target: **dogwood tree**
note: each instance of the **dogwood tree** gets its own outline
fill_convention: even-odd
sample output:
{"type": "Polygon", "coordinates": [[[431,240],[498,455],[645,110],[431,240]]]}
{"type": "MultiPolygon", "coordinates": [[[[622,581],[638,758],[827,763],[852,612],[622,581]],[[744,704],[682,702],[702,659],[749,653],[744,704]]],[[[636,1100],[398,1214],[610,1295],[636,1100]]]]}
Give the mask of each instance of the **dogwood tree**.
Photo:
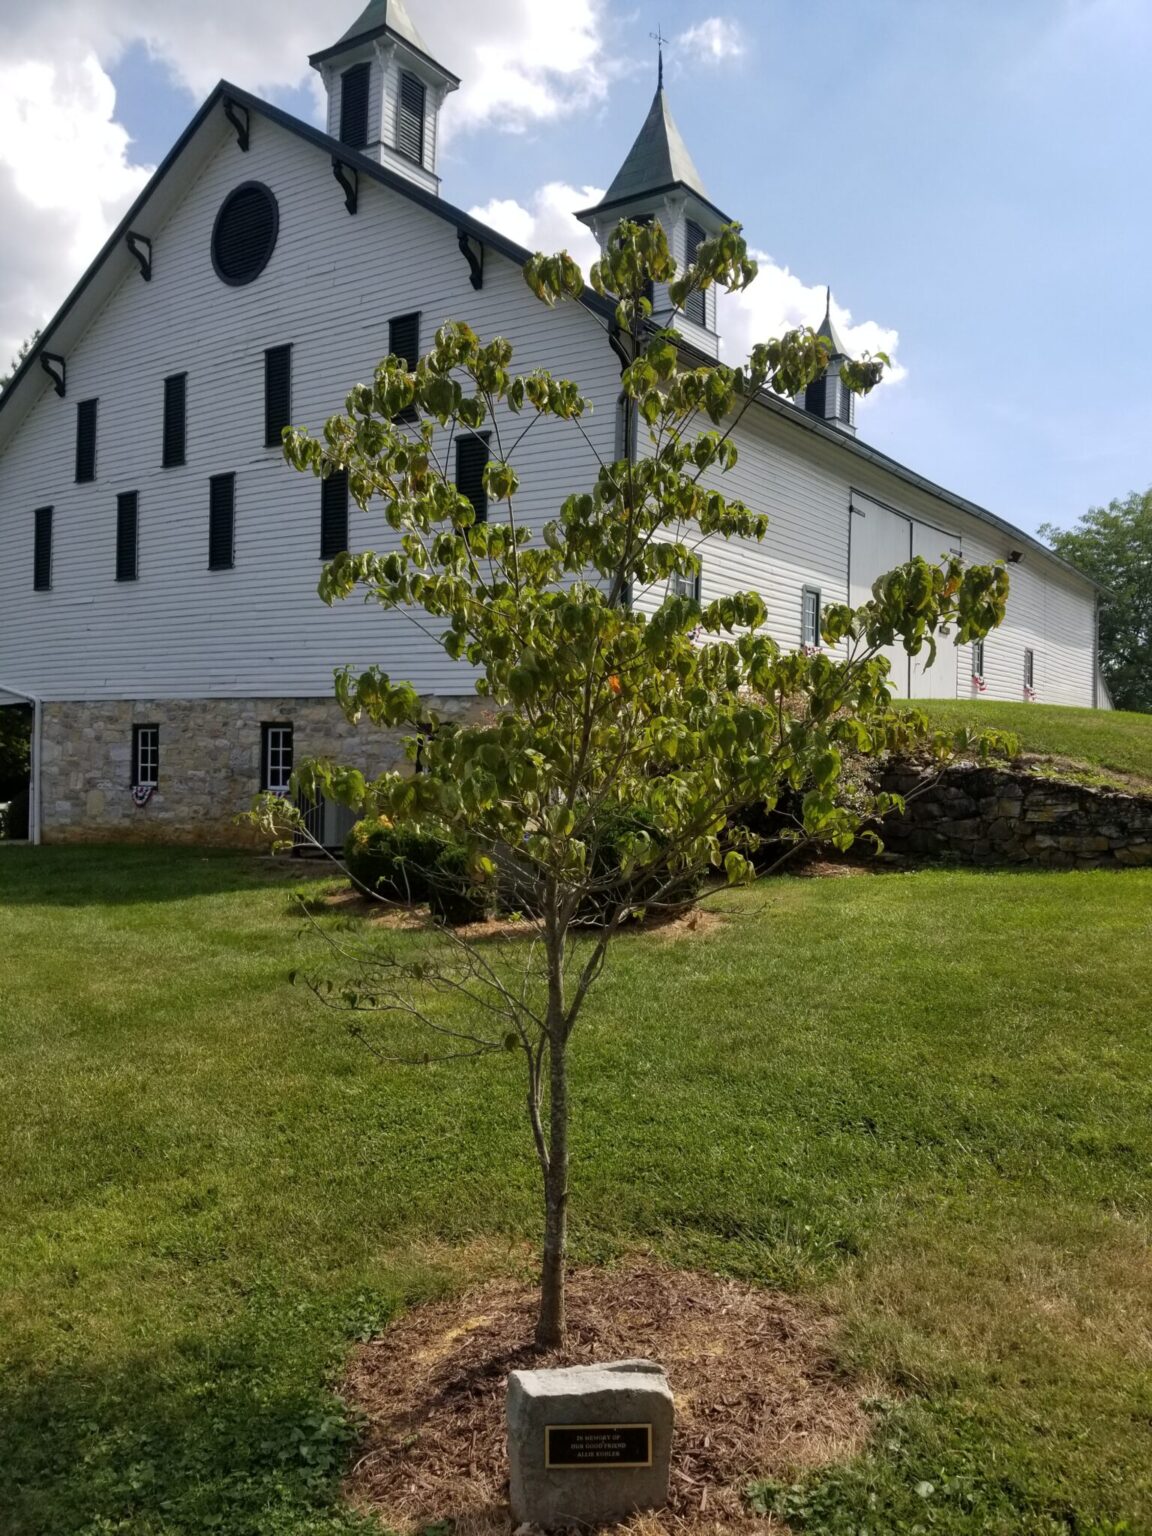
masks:
{"type": "MultiPolygon", "coordinates": [[[[769,519],[723,490],[738,455],[735,426],[766,392],[795,396],[828,365],[827,341],[804,329],[758,346],[741,368],[686,362],[675,333],[652,325],[651,285],[669,283],[674,304],[709,286],[740,290],[756,276],[737,225],[703,244],[693,265],[678,271],[660,225],[622,224],[587,281],[612,303],[628,443],[635,423],[639,447],[618,462],[601,462],[592,484],[567,499],[543,528],[521,518],[516,443],[537,419],[551,418],[584,437],[589,405],[576,383],[538,371],[518,375],[507,340],[482,340],[464,323],[445,323],[415,369],[390,356],[319,435],[285,434],[290,463],[322,476],[343,470],[357,504],[397,533],[386,553],[343,553],[325,568],[320,591],[329,603],[359,595],[412,616],[461,669],[460,693],[473,688],[485,707],[475,724],[436,722],[411,683],[380,668],[338,677],[338,697],[349,717],[409,731],[422,772],[386,772],[373,782],[336,764],[309,764],[300,783],[393,823],[438,833],[463,849],[471,881],[494,890],[523,917],[524,940],[500,951],[448,931],[436,956],[380,942],[356,954],[344,979],[310,978],[324,1000],[395,1028],[394,1051],[405,1055],[413,1026],[432,1030],[448,1056],[507,1050],[524,1063],[527,1119],[542,1174],[544,1227],[538,1345],[563,1343],[569,1191],[569,1058],[575,1028],[608,961],[613,938],[635,910],[693,901],[706,874],[737,884],[752,878],[756,838],[739,827],[742,808],[796,803],[794,836],[846,847],[897,804],[890,795],[845,793],[845,763],[920,748],[944,758],[959,744],[931,731],[922,715],[893,710],[884,647],[933,652],[944,635],[966,644],[1002,620],[1008,584],[1002,568],[912,562],[881,579],[865,606],[825,609],[822,650],[785,652],[767,632],[764,598],[754,590],[705,603],[691,596],[703,542],[763,540],[769,519]],[[448,467],[456,439],[485,432],[487,520],[456,487],[448,467]]],[[[583,274],[567,255],[534,258],[525,276],[542,303],[578,302],[586,292],[583,274]]],[[[865,393],[881,380],[885,358],[847,365],[849,387],[865,393]]],[[[284,806],[267,803],[265,819],[283,824],[284,806]]],[[[388,1034],[375,1033],[374,1049],[389,1051],[388,1034]]]]}

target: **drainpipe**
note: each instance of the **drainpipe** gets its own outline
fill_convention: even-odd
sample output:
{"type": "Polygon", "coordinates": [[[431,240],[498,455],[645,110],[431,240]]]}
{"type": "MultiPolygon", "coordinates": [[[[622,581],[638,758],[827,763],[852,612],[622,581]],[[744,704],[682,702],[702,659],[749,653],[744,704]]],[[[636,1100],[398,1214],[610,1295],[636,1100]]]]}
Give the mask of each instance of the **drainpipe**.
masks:
{"type": "Polygon", "coordinates": [[[38,847],[41,843],[42,823],[41,798],[41,751],[43,716],[41,701],[37,699],[34,703],[34,714],[30,766],[30,834],[33,845],[38,847]]]}

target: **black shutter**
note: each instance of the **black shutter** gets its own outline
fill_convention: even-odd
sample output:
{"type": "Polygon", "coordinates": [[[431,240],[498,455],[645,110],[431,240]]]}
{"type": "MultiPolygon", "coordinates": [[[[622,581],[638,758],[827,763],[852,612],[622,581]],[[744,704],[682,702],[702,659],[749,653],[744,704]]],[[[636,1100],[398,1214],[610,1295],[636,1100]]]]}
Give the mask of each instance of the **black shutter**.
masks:
{"type": "Polygon", "coordinates": [[[94,399],[79,403],[77,411],[76,466],[75,478],[77,483],[86,483],[94,481],[96,476],[97,422],[98,401],[94,399]]]}
{"type": "Polygon", "coordinates": [[[134,582],[138,576],[138,492],[126,492],[119,495],[117,499],[116,580],[120,582],[134,582]]]}
{"type": "Polygon", "coordinates": [[[209,532],[209,570],[221,570],[234,568],[235,502],[235,475],[230,473],[213,477],[210,482],[209,532]]]}
{"type": "Polygon", "coordinates": [[[163,468],[184,466],[186,460],[187,416],[187,374],[181,374],[164,379],[163,468]]]}
{"type": "Polygon", "coordinates": [[[321,559],[330,560],[347,551],[349,542],[349,494],[347,471],[339,470],[332,473],[322,481],[321,512],[321,559]]]}
{"type": "MultiPolygon", "coordinates": [[[[420,313],[416,313],[393,318],[390,322],[389,353],[404,361],[409,371],[414,371],[420,357],[420,313]]],[[[413,406],[399,413],[395,419],[400,422],[411,422],[418,419],[418,410],[413,406]]]]}
{"type": "Polygon", "coordinates": [[[292,345],[285,345],[267,350],[265,354],[265,445],[269,447],[281,447],[283,430],[291,424],[292,398],[292,345]]]}
{"type": "Polygon", "coordinates": [[[351,67],[341,75],[340,141],[353,149],[364,149],[369,142],[369,117],[370,63],[364,62],[351,67]]]}
{"type": "Polygon", "coordinates": [[[804,406],[807,411],[822,418],[826,415],[827,376],[823,376],[808,385],[805,394],[804,406]]]}
{"type": "MultiPolygon", "coordinates": [[[[684,311],[686,318],[702,327],[707,325],[706,297],[703,292],[695,291],[687,297],[684,311]]],[[[699,226],[689,220],[686,232],[686,243],[687,265],[695,263],[700,247],[706,239],[706,232],[699,226]]]]}
{"type": "Polygon", "coordinates": [[[426,108],[426,87],[419,79],[408,73],[401,73],[398,118],[397,146],[401,153],[422,165],[424,158],[425,114],[426,108]]]}
{"type": "Polygon", "coordinates": [[[53,526],[53,507],[45,507],[35,510],[34,518],[34,591],[50,591],[52,586],[53,526]]]}
{"type": "Polygon", "coordinates": [[[468,436],[457,440],[456,487],[471,503],[475,511],[475,519],[477,523],[487,522],[488,505],[483,476],[490,457],[487,436],[468,436]]]}
{"type": "Polygon", "coordinates": [[[839,391],[838,418],[843,424],[852,425],[853,394],[841,375],[838,380],[839,391]]]}

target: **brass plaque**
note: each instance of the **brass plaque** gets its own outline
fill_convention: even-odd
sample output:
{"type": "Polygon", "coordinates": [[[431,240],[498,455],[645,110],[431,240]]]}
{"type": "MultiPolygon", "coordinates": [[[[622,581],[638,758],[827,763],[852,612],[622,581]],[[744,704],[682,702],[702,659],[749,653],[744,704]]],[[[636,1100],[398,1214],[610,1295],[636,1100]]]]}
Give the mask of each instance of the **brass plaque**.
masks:
{"type": "Polygon", "coordinates": [[[652,1463],[652,1424],[605,1424],[592,1425],[550,1425],[545,1428],[545,1469],[637,1469],[650,1467],[652,1463]]]}

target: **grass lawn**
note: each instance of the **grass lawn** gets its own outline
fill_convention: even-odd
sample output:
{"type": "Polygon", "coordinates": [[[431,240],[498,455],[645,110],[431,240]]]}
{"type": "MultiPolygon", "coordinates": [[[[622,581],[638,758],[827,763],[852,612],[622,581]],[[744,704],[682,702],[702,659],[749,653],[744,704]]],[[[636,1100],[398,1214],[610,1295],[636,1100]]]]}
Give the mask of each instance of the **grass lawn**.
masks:
{"type": "MultiPolygon", "coordinates": [[[[1152,873],[995,874],[932,872],[865,879],[779,881],[720,900],[729,921],[702,938],[625,938],[575,1044],[574,1215],[578,1257],[603,1261],[636,1248],[814,1295],[841,1312],[843,1369],[876,1380],[876,1436],[865,1458],[757,1497],[810,1532],[1077,1533],[1152,1532],[1152,1033],[1152,873]]],[[[327,1389],[350,1339],[372,1333],[403,1304],[530,1262],[538,1205],[514,1058],[415,1070],[382,1067],[284,980],[314,949],[288,911],[287,883],[256,860],[175,852],[5,849],[0,854],[0,1525],[3,1536],[315,1536],[364,1530],[337,1501],[351,1431],[327,1389]]]]}
{"type": "Polygon", "coordinates": [[[952,728],[960,726],[1001,730],[1017,734],[1026,753],[1061,757],[1104,770],[1139,776],[1152,782],[1152,714],[1084,709],[1049,705],[972,700],[962,701],[912,701],[942,727],[952,728]]]}

